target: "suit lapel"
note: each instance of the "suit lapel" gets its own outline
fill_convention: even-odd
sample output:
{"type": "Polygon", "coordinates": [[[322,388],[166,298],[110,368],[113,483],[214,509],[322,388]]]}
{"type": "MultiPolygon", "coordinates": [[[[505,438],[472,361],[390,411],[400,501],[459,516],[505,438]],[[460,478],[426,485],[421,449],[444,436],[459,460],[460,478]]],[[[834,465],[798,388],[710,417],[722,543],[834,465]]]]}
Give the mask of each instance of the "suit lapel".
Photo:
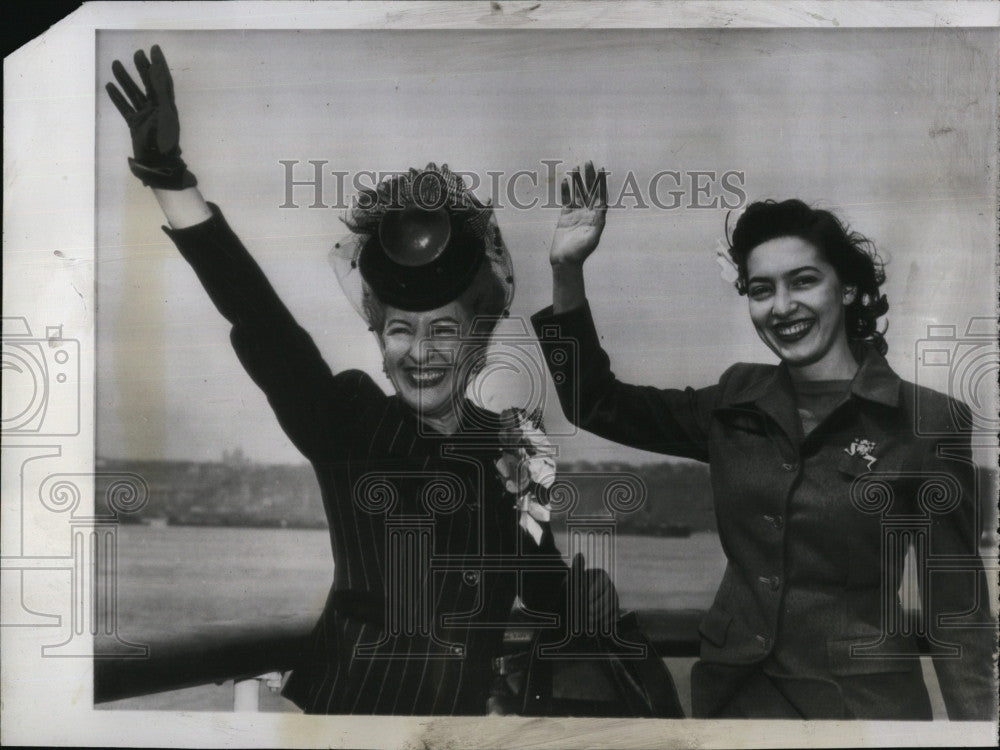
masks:
{"type": "Polygon", "coordinates": [[[798,445],[802,438],[801,420],[798,414],[791,380],[784,366],[778,366],[741,390],[725,403],[722,407],[737,410],[750,408],[767,416],[773,424],[777,425],[784,438],[793,446],[798,445]]]}

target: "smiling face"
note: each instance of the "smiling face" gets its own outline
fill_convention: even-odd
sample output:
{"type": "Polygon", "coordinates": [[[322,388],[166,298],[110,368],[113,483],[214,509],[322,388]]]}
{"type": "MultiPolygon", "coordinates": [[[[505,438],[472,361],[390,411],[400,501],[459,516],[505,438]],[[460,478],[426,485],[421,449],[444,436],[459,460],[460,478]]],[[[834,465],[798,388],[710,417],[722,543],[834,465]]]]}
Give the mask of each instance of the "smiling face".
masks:
{"type": "Polygon", "coordinates": [[[455,405],[463,396],[470,370],[467,358],[476,355],[476,347],[470,346],[468,336],[472,323],[472,313],[461,300],[456,300],[444,306],[425,312],[408,312],[387,305],[385,323],[380,340],[382,346],[386,373],[402,400],[424,418],[445,419],[453,415],[455,405]]]}
{"type": "Polygon", "coordinates": [[[760,337],[780,359],[810,379],[849,377],[856,367],[846,336],[844,306],[854,301],[855,289],[842,284],[835,270],[812,244],[797,237],[779,237],[760,244],[751,251],[747,259],[747,293],[751,318],[760,337]]]}

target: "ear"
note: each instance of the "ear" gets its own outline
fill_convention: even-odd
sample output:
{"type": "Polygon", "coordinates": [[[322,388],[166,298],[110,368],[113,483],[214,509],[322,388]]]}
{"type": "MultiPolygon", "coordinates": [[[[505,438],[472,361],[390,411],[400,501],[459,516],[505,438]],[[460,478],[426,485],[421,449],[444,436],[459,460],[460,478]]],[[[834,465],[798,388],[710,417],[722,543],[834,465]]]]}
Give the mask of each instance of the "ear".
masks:
{"type": "Polygon", "coordinates": [[[857,295],[857,286],[843,286],[843,302],[844,306],[852,304],[855,300],[857,295]]]}

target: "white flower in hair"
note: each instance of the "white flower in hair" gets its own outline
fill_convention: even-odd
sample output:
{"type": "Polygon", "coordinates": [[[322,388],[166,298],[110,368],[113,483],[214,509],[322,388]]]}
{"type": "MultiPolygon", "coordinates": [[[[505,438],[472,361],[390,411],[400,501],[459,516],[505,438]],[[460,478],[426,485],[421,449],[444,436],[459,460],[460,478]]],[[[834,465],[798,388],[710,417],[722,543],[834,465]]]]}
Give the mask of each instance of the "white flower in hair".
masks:
{"type": "Polygon", "coordinates": [[[744,203],[743,207],[737,211],[733,210],[727,213],[725,223],[727,236],[718,238],[716,244],[716,261],[720,267],[720,276],[727,284],[736,284],[739,277],[739,269],[729,252],[730,244],[728,237],[730,222],[734,228],[745,212],[749,203],[744,203]]]}
{"type": "Polygon", "coordinates": [[[716,262],[721,266],[720,275],[723,280],[729,284],[735,284],[739,277],[738,267],[729,254],[728,249],[728,244],[725,239],[720,237],[717,241],[716,252],[716,262]]]}

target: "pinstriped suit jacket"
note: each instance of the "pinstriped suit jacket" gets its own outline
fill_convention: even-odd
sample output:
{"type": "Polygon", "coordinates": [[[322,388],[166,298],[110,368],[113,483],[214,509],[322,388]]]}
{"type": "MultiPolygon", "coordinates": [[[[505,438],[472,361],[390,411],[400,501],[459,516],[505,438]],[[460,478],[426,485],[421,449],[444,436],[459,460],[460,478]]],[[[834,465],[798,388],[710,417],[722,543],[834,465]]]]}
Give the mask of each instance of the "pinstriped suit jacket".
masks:
{"type": "Polygon", "coordinates": [[[211,220],[182,230],[164,229],[193,268],[219,311],[232,323],[231,343],[248,373],[264,391],[285,433],[314,466],[328,519],[335,566],[333,588],[304,655],[285,688],[285,695],[309,713],[484,714],[492,676],[492,659],[501,654],[504,629],[517,594],[541,619],[559,610],[567,572],[547,527],[540,545],[518,527],[518,514],[491,466],[498,451],[496,416],[469,406],[459,436],[445,437],[422,430],[413,412],[396,397],[386,396],[367,375],[357,370],[333,374],[309,336],[296,322],[215,205],[211,220]]]}

